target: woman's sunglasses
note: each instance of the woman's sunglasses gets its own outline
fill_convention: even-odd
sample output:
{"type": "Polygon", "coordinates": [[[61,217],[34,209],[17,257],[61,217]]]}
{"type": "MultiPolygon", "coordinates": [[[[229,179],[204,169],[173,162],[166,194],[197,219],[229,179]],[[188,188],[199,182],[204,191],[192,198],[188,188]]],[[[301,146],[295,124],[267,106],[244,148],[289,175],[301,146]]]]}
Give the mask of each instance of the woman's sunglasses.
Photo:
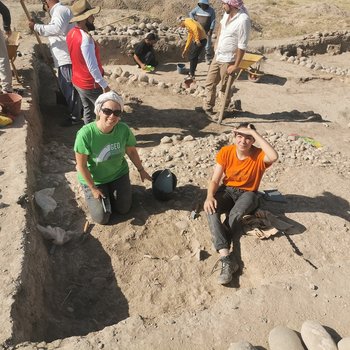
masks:
{"type": "Polygon", "coordinates": [[[107,108],[103,108],[101,109],[104,114],[108,116],[111,116],[112,114],[117,117],[120,117],[122,113],[122,111],[118,109],[119,110],[114,110],[107,108]]]}

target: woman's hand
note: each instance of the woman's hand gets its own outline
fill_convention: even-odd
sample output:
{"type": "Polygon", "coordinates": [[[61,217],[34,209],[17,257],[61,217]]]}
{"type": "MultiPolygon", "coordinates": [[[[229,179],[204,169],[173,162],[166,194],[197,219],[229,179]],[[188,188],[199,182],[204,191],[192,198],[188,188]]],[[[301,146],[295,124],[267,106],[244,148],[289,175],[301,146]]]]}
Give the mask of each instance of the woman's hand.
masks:
{"type": "Polygon", "coordinates": [[[256,130],[252,128],[252,124],[248,124],[248,126],[246,127],[242,127],[238,129],[236,128],[233,129],[233,133],[241,133],[247,135],[254,136],[258,133],[257,132],[256,130]]]}
{"type": "Polygon", "coordinates": [[[139,171],[139,173],[142,181],[143,183],[145,179],[146,179],[152,182],[152,178],[144,168],[143,169],[139,171]]]}
{"type": "Polygon", "coordinates": [[[95,186],[91,188],[91,191],[94,198],[97,199],[103,198],[105,197],[101,190],[95,186]]]}
{"type": "Polygon", "coordinates": [[[207,214],[214,214],[216,211],[217,206],[217,202],[215,198],[213,197],[207,197],[204,203],[204,209],[207,214]]]}

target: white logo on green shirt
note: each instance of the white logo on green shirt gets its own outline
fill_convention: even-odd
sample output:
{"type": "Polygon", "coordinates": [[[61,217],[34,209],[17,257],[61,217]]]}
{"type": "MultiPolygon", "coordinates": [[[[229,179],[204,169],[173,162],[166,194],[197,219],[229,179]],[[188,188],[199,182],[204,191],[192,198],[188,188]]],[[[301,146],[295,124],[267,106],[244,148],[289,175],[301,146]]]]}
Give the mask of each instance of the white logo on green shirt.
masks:
{"type": "Polygon", "coordinates": [[[119,142],[117,143],[110,144],[106,146],[105,146],[99,154],[96,159],[96,163],[100,163],[108,160],[112,158],[113,155],[116,155],[120,153],[120,144],[119,142]]]}

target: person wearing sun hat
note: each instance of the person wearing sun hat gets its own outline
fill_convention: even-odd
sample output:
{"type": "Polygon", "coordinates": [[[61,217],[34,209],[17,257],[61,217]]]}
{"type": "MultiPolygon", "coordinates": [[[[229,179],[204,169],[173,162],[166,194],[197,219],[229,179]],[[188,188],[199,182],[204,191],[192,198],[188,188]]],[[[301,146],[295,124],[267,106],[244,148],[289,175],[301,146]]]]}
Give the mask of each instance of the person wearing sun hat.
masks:
{"type": "MultiPolygon", "coordinates": [[[[238,71],[240,63],[247,48],[250,32],[251,24],[248,12],[245,7],[242,0],[222,0],[223,8],[225,12],[220,22],[220,27],[217,39],[215,45],[215,55],[209,69],[205,85],[206,91],[206,95],[203,108],[208,114],[214,114],[213,109],[215,105],[216,95],[216,87],[221,80],[221,92],[225,93],[228,75],[238,71]]],[[[232,88],[227,100],[222,102],[227,105],[232,96],[232,88]]]]}
{"type": "Polygon", "coordinates": [[[76,22],[76,26],[68,32],[66,39],[72,63],[72,82],[79,94],[83,105],[83,113],[84,123],[87,124],[95,120],[96,116],[94,112],[94,105],[96,100],[102,93],[110,91],[107,81],[103,77],[104,71],[101,63],[99,46],[88,32],[95,29],[94,22],[94,16],[100,12],[101,6],[92,7],[87,0],[78,0],[70,7],[74,17],[71,19],[71,23],[76,22]]]}

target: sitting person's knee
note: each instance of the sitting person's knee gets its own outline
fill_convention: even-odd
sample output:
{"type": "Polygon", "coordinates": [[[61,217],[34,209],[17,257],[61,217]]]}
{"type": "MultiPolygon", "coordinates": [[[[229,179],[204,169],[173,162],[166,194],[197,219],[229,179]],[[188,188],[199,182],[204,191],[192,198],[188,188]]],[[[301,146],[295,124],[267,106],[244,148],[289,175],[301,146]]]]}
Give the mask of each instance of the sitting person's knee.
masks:
{"type": "Polygon", "coordinates": [[[105,225],[108,224],[110,217],[110,213],[105,213],[102,215],[92,215],[92,220],[96,223],[101,225],[105,225]]]}

